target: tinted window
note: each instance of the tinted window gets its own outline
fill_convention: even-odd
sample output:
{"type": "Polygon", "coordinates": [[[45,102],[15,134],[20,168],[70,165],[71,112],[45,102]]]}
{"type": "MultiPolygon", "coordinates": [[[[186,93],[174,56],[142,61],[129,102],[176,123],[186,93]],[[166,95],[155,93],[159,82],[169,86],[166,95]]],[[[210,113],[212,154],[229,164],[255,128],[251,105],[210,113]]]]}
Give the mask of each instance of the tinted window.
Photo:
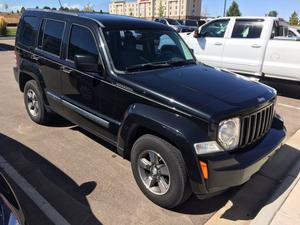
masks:
{"type": "Polygon", "coordinates": [[[263,20],[236,20],[232,35],[232,38],[260,38],[263,26],[263,20]]]}
{"type": "Polygon", "coordinates": [[[51,20],[47,20],[44,27],[42,44],[41,48],[46,51],[56,55],[60,55],[60,51],[63,34],[64,28],[64,23],[62,22],[51,20]]]}
{"type": "Polygon", "coordinates": [[[73,25],[71,31],[69,43],[68,55],[68,59],[73,60],[74,60],[74,56],[78,54],[81,55],[92,55],[97,58],[98,58],[98,53],[96,44],[93,36],[90,30],[81,26],[73,25]]]}
{"type": "Polygon", "coordinates": [[[289,30],[288,33],[288,37],[296,37],[296,34],[293,32],[289,30]]]}
{"type": "Polygon", "coordinates": [[[185,23],[186,26],[197,26],[197,21],[190,20],[186,20],[185,23]]]}
{"type": "Polygon", "coordinates": [[[116,69],[124,71],[124,70],[131,71],[130,68],[136,66],[144,64],[166,64],[166,62],[175,61],[181,61],[184,63],[193,63],[194,61],[193,57],[189,49],[179,36],[175,31],[155,30],[109,30],[105,32],[106,41],[116,69]]]}
{"type": "Polygon", "coordinates": [[[25,45],[30,47],[35,45],[35,42],[37,34],[39,23],[39,19],[36,17],[31,17],[28,16],[24,17],[21,23],[20,28],[21,29],[20,32],[19,36],[20,38],[20,42],[25,45]]]}
{"type": "Polygon", "coordinates": [[[229,20],[219,20],[210,23],[203,27],[201,30],[200,36],[205,37],[216,37],[223,38],[225,34],[229,20]]]}

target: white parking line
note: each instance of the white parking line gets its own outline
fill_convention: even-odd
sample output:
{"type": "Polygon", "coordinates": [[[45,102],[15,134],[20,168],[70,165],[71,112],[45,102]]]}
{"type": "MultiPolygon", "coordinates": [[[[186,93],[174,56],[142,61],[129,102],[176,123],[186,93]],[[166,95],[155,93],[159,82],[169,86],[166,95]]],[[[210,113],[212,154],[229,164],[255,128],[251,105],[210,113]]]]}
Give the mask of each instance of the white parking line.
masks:
{"type": "Polygon", "coordinates": [[[290,108],[298,110],[300,110],[300,107],[298,107],[290,105],[279,103],[278,104],[278,105],[290,108]]]}
{"type": "Polygon", "coordinates": [[[6,160],[1,156],[0,157],[0,166],[9,176],[26,194],[40,209],[54,224],[65,225],[70,225],[70,224],[62,215],[58,213],[54,207],[40,194],[35,190],[33,186],[28,183],[6,160]]]}

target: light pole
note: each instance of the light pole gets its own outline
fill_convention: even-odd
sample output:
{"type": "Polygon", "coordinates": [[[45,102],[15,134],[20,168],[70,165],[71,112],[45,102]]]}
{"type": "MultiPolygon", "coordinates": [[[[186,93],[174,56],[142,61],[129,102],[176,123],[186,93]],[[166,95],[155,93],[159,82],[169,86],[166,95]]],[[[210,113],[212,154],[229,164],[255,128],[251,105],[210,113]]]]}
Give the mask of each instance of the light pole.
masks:
{"type": "Polygon", "coordinates": [[[227,0],[225,0],[224,5],[224,9],[223,14],[224,18],[226,14],[226,10],[227,0]]]}

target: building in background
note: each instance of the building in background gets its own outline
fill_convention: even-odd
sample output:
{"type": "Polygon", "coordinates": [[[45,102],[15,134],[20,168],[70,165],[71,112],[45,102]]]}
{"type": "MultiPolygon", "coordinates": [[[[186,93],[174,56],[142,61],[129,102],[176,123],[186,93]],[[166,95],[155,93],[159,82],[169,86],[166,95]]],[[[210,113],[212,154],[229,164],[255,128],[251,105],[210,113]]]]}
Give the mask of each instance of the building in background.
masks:
{"type": "Polygon", "coordinates": [[[162,17],[177,19],[200,19],[201,6],[202,0],[137,0],[136,2],[121,0],[116,0],[109,4],[109,13],[130,16],[139,17],[151,20],[155,18],[162,17]]]}

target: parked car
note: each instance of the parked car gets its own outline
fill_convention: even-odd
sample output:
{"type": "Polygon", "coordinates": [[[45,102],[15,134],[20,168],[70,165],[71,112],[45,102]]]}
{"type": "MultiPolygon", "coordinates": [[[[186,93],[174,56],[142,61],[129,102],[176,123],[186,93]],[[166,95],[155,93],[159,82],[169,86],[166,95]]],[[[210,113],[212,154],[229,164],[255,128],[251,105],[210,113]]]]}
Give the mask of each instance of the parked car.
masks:
{"type": "Polygon", "coordinates": [[[288,37],[300,37],[300,27],[289,27],[288,30],[288,37]]]}
{"type": "Polygon", "coordinates": [[[153,202],[163,207],[172,208],[184,202],[193,191],[200,199],[217,194],[233,186],[241,185],[251,178],[280,146],[286,134],[283,122],[275,112],[276,91],[267,86],[227,72],[223,72],[197,63],[190,50],[174,29],[162,24],[131,17],[90,13],[73,14],[56,11],[26,10],[22,15],[16,38],[16,66],[13,70],[20,89],[24,94],[25,106],[29,116],[36,123],[45,124],[53,111],[115,146],[121,156],[130,160],[134,177],[141,191],[153,202]]]}
{"type": "Polygon", "coordinates": [[[198,21],[196,20],[178,20],[178,22],[182,25],[186,26],[187,27],[192,31],[193,31],[199,27],[197,26],[201,26],[206,23],[206,21],[202,19],[198,21]]]}
{"type": "Polygon", "coordinates": [[[25,218],[23,212],[15,194],[11,186],[3,175],[4,174],[0,173],[0,224],[3,225],[25,225],[25,218]]]}
{"type": "Polygon", "coordinates": [[[215,19],[200,27],[198,34],[195,39],[194,34],[183,34],[182,36],[190,48],[194,50],[194,54],[199,61],[212,66],[227,69],[238,73],[263,77],[270,77],[291,80],[300,81],[300,59],[299,55],[300,47],[299,39],[293,39],[283,38],[288,33],[288,24],[278,18],[272,17],[227,17],[215,19]]]}
{"type": "Polygon", "coordinates": [[[194,30],[189,27],[182,25],[177,21],[173,19],[167,18],[158,18],[153,21],[164,24],[172,28],[177,32],[191,32],[194,30]]]}

